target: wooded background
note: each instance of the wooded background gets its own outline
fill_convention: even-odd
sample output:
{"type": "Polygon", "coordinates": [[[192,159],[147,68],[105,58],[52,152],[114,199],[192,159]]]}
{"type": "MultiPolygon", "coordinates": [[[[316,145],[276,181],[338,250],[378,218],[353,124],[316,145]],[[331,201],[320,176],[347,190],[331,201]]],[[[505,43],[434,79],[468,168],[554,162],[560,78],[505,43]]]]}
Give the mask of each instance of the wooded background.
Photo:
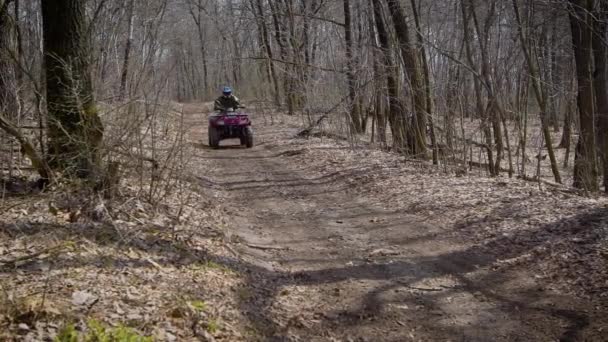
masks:
{"type": "Polygon", "coordinates": [[[308,127],[301,135],[311,135],[316,127],[358,143],[374,144],[412,158],[429,159],[459,176],[478,168],[493,176],[506,175],[540,180],[551,176],[555,183],[570,183],[589,192],[598,191],[602,180],[608,179],[608,88],[606,75],[608,2],[600,0],[448,0],[444,1],[400,0],[170,0],[44,0],[38,1],[0,0],[0,126],[3,130],[1,158],[3,172],[12,177],[24,168],[24,156],[44,179],[57,171],[95,178],[118,147],[131,142],[130,133],[164,112],[157,106],[171,102],[201,102],[213,100],[223,85],[232,85],[247,104],[301,116],[308,127]]]}

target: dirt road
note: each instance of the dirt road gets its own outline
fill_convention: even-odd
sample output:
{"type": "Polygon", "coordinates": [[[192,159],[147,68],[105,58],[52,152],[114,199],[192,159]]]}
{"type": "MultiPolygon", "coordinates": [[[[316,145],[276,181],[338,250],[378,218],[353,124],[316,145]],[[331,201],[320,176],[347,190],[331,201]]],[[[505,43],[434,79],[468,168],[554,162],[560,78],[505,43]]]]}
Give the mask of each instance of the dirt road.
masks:
{"type": "MultiPolygon", "coordinates": [[[[596,340],[599,331],[589,328],[593,320],[585,311],[585,304],[547,291],[542,284],[537,284],[533,275],[517,269],[495,272],[492,266],[497,257],[477,252],[476,248],[456,239],[427,218],[396,210],[357,189],[358,176],[369,171],[366,166],[334,172],[324,172],[292,159],[302,151],[280,144],[293,134],[293,129],[279,125],[256,129],[256,148],[242,149],[229,140],[217,151],[200,144],[197,162],[214,164],[215,172],[196,176],[201,185],[219,190],[226,203],[227,233],[248,270],[248,286],[240,290],[242,308],[251,322],[251,339],[282,341],[543,341],[596,340]]],[[[314,146],[306,156],[314,158],[314,146]]],[[[195,136],[198,140],[200,126],[195,136]]]]}

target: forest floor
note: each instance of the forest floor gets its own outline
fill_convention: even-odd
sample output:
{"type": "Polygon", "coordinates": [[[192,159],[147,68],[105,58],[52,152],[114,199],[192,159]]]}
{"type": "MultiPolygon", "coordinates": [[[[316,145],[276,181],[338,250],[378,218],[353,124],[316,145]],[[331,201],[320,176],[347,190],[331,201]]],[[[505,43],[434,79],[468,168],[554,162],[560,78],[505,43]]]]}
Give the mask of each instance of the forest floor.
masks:
{"type": "Polygon", "coordinates": [[[180,198],[165,198],[168,207],[182,201],[177,217],[165,216],[164,211],[133,200],[124,206],[110,223],[70,223],[68,219],[48,214],[49,195],[36,194],[37,206],[23,207],[23,198],[5,200],[0,218],[0,305],[0,339],[39,340],[57,333],[63,323],[71,321],[83,328],[91,318],[112,326],[124,323],[160,340],[295,341],[603,341],[608,333],[608,199],[582,197],[564,188],[549,187],[516,179],[450,175],[431,165],[373,149],[351,149],[347,143],[323,138],[296,139],[297,126],[282,116],[272,125],[256,125],[256,148],[243,149],[228,140],[217,151],[206,146],[206,109],[197,104],[184,106],[193,156],[180,198]]]}

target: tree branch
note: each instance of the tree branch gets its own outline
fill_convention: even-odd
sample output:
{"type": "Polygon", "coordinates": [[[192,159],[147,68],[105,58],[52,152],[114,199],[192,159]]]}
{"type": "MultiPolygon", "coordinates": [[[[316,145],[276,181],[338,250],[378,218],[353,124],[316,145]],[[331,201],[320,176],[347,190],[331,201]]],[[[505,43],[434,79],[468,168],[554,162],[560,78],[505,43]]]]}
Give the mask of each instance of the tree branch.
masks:
{"type": "Polygon", "coordinates": [[[35,168],[42,179],[47,180],[52,180],[52,172],[49,167],[46,163],[37,152],[34,147],[32,143],[24,136],[19,131],[4,115],[0,114],[0,128],[10,135],[14,137],[19,143],[21,147],[21,150],[32,163],[33,167],[35,168]]]}

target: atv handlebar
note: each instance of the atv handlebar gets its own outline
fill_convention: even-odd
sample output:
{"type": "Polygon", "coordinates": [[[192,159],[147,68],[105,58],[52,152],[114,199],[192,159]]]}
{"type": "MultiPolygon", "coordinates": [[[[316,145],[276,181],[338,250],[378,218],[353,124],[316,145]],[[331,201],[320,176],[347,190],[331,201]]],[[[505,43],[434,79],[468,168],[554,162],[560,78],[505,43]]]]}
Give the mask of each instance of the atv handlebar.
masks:
{"type": "MultiPolygon", "coordinates": [[[[214,111],[220,111],[218,112],[226,111],[229,109],[227,108],[214,108],[214,111]]],[[[239,106],[235,108],[232,109],[246,109],[246,106],[239,106]]]]}

